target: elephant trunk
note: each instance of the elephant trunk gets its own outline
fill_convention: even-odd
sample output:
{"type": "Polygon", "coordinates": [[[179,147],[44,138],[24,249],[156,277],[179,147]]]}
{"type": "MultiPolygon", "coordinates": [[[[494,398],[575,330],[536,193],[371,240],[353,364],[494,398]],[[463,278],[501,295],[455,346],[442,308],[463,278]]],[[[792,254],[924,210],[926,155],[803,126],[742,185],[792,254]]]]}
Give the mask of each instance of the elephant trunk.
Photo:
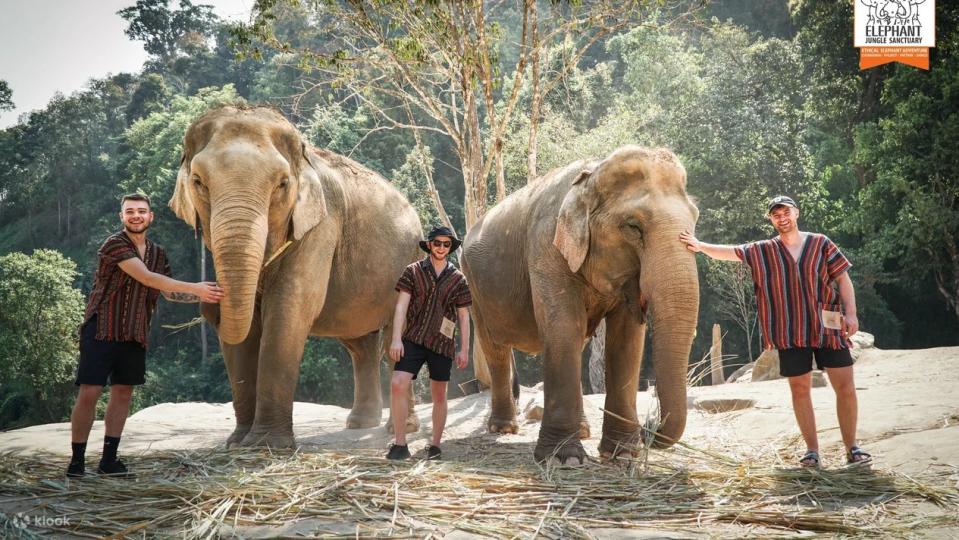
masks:
{"type": "Polygon", "coordinates": [[[238,344],[246,338],[252,321],[258,284],[266,246],[268,226],[265,212],[251,207],[249,202],[222,200],[212,204],[211,227],[212,250],[218,283],[224,288],[225,295],[220,304],[220,316],[218,335],[226,344],[238,344]]]}
{"type": "Polygon", "coordinates": [[[689,356],[698,318],[699,296],[698,274],[694,257],[678,240],[679,231],[670,231],[659,238],[670,249],[660,250],[651,250],[656,256],[643,261],[643,275],[641,287],[650,304],[652,324],[652,359],[656,376],[656,385],[660,406],[660,422],[653,445],[659,448],[668,447],[680,439],[685,429],[687,406],[687,376],[689,356]]]}

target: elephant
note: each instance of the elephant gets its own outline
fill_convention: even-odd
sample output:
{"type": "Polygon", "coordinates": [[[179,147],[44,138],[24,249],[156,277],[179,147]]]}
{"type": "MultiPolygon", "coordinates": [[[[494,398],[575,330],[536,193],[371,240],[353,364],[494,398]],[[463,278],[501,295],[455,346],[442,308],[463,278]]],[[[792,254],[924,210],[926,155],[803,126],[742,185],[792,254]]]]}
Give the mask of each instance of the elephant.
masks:
{"type": "Polygon", "coordinates": [[[491,382],[491,411],[487,426],[491,432],[517,433],[515,403],[510,394],[512,348],[541,355],[544,363],[544,414],[533,457],[540,463],[552,457],[564,464],[584,463],[586,454],[579,438],[583,413],[580,363],[583,347],[601,320],[606,319],[606,411],[599,450],[605,458],[637,453],[644,432],[637,420],[636,396],[647,325],[647,310],[656,322],[651,342],[662,418],[651,444],[666,448],[679,439],[685,428],[688,359],[698,316],[699,291],[696,262],[677,237],[684,230],[693,231],[699,212],[686,193],[686,171],[672,151],[628,145],[617,149],[603,160],[579,161],[552,171],[505,198],[472,227],[465,238],[462,264],[473,294],[473,313],[477,336],[489,366],[491,382]]]}
{"type": "Polygon", "coordinates": [[[351,354],[355,380],[354,400],[346,428],[376,427],[383,411],[378,367],[384,351],[384,328],[389,325],[397,296],[394,287],[405,266],[418,258],[417,242],[423,235],[418,216],[406,198],[380,175],[343,156],[307,145],[293,125],[277,112],[267,107],[222,106],[193,121],[185,133],[182,158],[170,207],[179,218],[195,228],[200,225],[203,240],[212,252],[217,280],[226,293],[220,305],[202,304],[201,313],[217,330],[231,386],[237,425],[226,445],[295,446],[292,424],[292,405],[305,343],[309,335],[337,338],[351,354]]]}

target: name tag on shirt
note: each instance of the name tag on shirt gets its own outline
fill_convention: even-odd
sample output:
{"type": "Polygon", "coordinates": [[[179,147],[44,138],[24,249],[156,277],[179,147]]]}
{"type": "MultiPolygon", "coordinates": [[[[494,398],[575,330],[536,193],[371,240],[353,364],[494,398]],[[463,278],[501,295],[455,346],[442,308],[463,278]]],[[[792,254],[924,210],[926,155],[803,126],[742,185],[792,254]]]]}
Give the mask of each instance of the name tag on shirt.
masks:
{"type": "Polygon", "coordinates": [[[440,332],[442,335],[450,339],[453,338],[455,326],[454,322],[445,317],[444,317],[441,325],[440,332]]]}
{"type": "Polygon", "coordinates": [[[836,311],[831,311],[823,309],[821,312],[822,321],[825,328],[832,329],[842,329],[842,316],[840,312],[836,311]]]}

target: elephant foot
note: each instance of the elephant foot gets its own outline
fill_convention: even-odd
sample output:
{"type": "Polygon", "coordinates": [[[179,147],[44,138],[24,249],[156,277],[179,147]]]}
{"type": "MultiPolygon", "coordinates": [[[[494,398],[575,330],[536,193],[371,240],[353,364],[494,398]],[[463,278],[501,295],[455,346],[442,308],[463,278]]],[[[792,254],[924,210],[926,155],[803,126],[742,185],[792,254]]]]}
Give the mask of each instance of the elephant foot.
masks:
{"type": "Polygon", "coordinates": [[[225,443],[226,448],[235,448],[242,445],[241,444],[243,440],[249,432],[252,426],[251,424],[237,424],[236,428],[228,438],[225,443]]]}
{"type": "Polygon", "coordinates": [[[567,431],[541,426],[540,434],[534,452],[534,457],[537,462],[542,463],[548,460],[554,461],[561,465],[568,466],[583,465],[586,461],[586,452],[579,439],[579,434],[578,430],[567,431]]]}
{"type": "Polygon", "coordinates": [[[347,419],[346,424],[346,429],[360,429],[377,427],[380,423],[381,419],[381,414],[379,410],[374,413],[365,413],[351,412],[347,419]]]}
{"type": "Polygon", "coordinates": [[[490,417],[488,423],[488,430],[492,433],[503,433],[514,434],[518,433],[518,425],[514,418],[500,418],[490,417]]]}
{"type": "Polygon", "coordinates": [[[641,456],[645,449],[642,443],[639,431],[619,431],[606,428],[599,445],[600,456],[605,460],[613,460],[620,456],[633,457],[633,458],[641,456]]]}
{"type": "MultiPolygon", "coordinates": [[[[420,430],[420,423],[418,418],[414,415],[410,415],[407,419],[406,424],[406,434],[415,433],[420,430]]],[[[392,418],[389,418],[385,425],[387,433],[392,434],[394,433],[394,428],[392,418]]]]}
{"type": "Polygon", "coordinates": [[[296,444],[292,432],[275,432],[255,430],[251,430],[243,439],[240,445],[246,447],[295,448],[296,444]]]}

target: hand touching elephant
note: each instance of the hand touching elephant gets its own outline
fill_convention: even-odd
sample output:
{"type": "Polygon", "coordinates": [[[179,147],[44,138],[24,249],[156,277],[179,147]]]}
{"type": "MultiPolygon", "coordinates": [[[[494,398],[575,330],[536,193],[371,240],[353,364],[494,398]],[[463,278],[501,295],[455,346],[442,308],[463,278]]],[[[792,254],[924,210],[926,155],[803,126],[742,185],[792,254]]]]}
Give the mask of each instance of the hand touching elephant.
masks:
{"type": "Polygon", "coordinates": [[[693,230],[699,212],[686,195],[686,172],[671,151],[625,146],[601,161],[579,162],[551,172],[504,199],[470,230],[464,242],[463,267],[473,292],[473,310],[478,338],[489,363],[492,385],[491,431],[516,432],[515,409],[510,394],[511,348],[544,355],[545,411],[534,456],[539,462],[555,455],[562,462],[584,459],[585,453],[578,436],[583,415],[579,362],[584,344],[601,319],[606,318],[606,410],[600,452],[609,456],[637,450],[641,432],[635,405],[646,327],[647,306],[656,320],[653,353],[662,418],[655,444],[668,447],[683,434],[686,416],[686,377],[689,353],[698,315],[698,281],[695,260],[676,239],[682,230],[693,230]]]}
{"type": "Polygon", "coordinates": [[[374,427],[381,420],[379,361],[383,346],[382,330],[389,322],[396,296],[394,285],[405,266],[416,259],[421,229],[417,215],[404,197],[379,175],[344,157],[306,145],[294,127],[278,113],[266,108],[240,108],[227,106],[209,112],[189,126],[184,139],[183,159],[170,205],[179,217],[194,227],[202,223],[203,240],[212,251],[218,280],[226,292],[220,306],[204,304],[203,313],[217,328],[230,380],[237,425],[227,444],[293,446],[292,403],[307,335],[339,338],[353,358],[355,382],[354,401],[347,428],[374,427]]]}

